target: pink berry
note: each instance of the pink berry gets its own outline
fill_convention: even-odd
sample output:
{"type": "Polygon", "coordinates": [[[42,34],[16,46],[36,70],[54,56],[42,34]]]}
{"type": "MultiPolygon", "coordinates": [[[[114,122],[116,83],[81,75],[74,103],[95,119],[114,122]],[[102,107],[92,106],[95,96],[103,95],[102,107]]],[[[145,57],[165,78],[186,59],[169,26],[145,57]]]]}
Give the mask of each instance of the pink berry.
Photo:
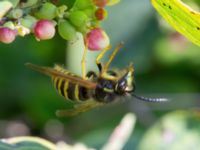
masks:
{"type": "Polygon", "coordinates": [[[52,22],[48,20],[39,20],[35,25],[33,31],[35,35],[35,37],[39,40],[47,40],[53,38],[55,34],[55,27],[53,23],[54,22],[52,22]]]}
{"type": "Polygon", "coordinates": [[[97,50],[101,50],[109,46],[110,42],[109,38],[104,30],[100,28],[96,28],[92,29],[88,34],[87,32],[86,39],[87,45],[89,49],[93,51],[97,50]]]}
{"type": "Polygon", "coordinates": [[[7,27],[0,27],[0,41],[4,43],[8,44],[14,41],[16,36],[16,31],[11,29],[7,27]]]}

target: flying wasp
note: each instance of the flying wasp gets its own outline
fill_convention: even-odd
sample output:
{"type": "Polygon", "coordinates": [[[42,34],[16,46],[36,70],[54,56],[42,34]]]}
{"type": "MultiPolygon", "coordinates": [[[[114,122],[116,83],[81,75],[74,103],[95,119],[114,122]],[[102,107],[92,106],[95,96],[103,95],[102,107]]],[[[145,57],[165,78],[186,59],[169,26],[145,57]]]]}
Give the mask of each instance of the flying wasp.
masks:
{"type": "Polygon", "coordinates": [[[96,62],[99,72],[98,74],[92,71],[86,73],[85,62],[85,57],[87,49],[85,48],[83,57],[81,62],[82,66],[82,77],[81,77],[70,72],[62,67],[56,64],[54,68],[44,67],[29,63],[25,64],[32,69],[47,75],[51,77],[54,85],[60,95],[62,95],[65,99],[70,100],[75,103],[74,108],[67,110],[59,110],[55,113],[59,116],[73,116],[91,109],[100,106],[116,101],[122,97],[126,97],[131,96],[143,101],[154,102],[168,101],[164,98],[149,98],[138,96],[134,94],[135,87],[134,76],[133,77],[134,69],[132,63],[126,68],[118,72],[113,70],[108,70],[110,64],[119,50],[123,45],[121,42],[114,50],[111,55],[107,63],[103,64],[99,61],[110,48],[110,46],[106,48],[100,53],[96,59],[96,62]]]}

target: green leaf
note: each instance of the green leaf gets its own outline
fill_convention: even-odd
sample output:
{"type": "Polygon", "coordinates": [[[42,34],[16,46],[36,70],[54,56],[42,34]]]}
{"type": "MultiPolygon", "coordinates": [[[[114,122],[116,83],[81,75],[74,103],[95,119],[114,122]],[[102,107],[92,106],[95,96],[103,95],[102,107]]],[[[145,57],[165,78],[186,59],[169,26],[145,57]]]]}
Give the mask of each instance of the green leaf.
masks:
{"type": "Polygon", "coordinates": [[[8,0],[6,1],[10,1],[15,9],[16,5],[17,6],[20,0],[8,0]]]}
{"type": "Polygon", "coordinates": [[[5,142],[1,142],[0,140],[0,149],[3,150],[47,150],[54,149],[57,147],[54,144],[44,139],[37,137],[31,137],[25,136],[23,137],[16,137],[5,139],[5,142]]]}
{"type": "Polygon", "coordinates": [[[149,129],[147,131],[143,136],[143,137],[139,144],[138,150],[184,150],[182,149],[199,150],[200,148],[200,142],[199,144],[200,136],[200,127],[199,129],[200,120],[199,115],[197,111],[174,111],[164,116],[159,120],[149,129]]]}
{"type": "Polygon", "coordinates": [[[6,16],[6,14],[13,6],[14,5],[10,2],[6,1],[1,1],[0,4],[0,19],[4,17],[5,14],[6,16]]]}
{"type": "Polygon", "coordinates": [[[3,150],[9,150],[13,149],[14,146],[1,141],[0,142],[0,149],[3,150]]]}
{"type": "Polygon", "coordinates": [[[200,13],[194,10],[181,1],[179,0],[151,0],[151,3],[160,14],[163,17],[179,32],[182,34],[194,43],[200,46],[200,13]]]}

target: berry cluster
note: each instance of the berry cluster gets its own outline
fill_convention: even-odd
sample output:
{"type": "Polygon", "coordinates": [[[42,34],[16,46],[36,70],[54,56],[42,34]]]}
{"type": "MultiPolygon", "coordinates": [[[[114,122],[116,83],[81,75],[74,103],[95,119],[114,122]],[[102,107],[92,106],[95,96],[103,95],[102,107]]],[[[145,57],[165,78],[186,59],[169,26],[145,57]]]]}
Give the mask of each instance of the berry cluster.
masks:
{"type": "Polygon", "coordinates": [[[100,22],[107,17],[107,13],[104,6],[112,5],[118,2],[120,0],[76,0],[71,8],[65,5],[58,6],[59,0],[9,0],[7,1],[0,1],[0,42],[6,43],[10,43],[14,41],[17,36],[24,36],[28,34],[33,34],[37,40],[47,40],[53,38],[56,32],[56,27],[59,34],[63,39],[68,40],[72,40],[76,38],[76,32],[82,33],[86,43],[89,49],[94,50],[102,49],[109,45],[109,39],[106,33],[100,26],[100,22]]]}

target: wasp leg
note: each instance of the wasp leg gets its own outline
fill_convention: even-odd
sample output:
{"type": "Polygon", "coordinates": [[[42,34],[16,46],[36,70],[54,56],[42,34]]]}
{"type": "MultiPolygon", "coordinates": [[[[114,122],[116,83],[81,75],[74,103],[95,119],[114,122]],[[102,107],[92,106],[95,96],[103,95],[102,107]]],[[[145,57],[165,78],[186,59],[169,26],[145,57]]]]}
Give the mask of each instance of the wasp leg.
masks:
{"type": "Polygon", "coordinates": [[[88,79],[94,81],[96,81],[98,77],[97,78],[97,74],[93,71],[89,71],[86,76],[87,78],[88,79]]]}
{"type": "Polygon", "coordinates": [[[86,43],[83,54],[81,62],[82,76],[83,79],[86,79],[86,59],[87,49],[88,51],[87,43],[86,43]]]}
{"type": "Polygon", "coordinates": [[[112,53],[108,61],[105,65],[104,70],[107,70],[108,69],[110,64],[119,50],[123,45],[122,41],[121,43],[119,43],[112,53]]]}
{"type": "Polygon", "coordinates": [[[68,117],[78,115],[80,113],[87,111],[91,109],[99,106],[103,104],[97,102],[93,101],[93,102],[78,104],[74,106],[74,109],[64,110],[57,110],[56,115],[59,117],[68,117]]]}
{"type": "Polygon", "coordinates": [[[111,49],[111,45],[109,45],[109,46],[102,50],[102,52],[97,56],[96,61],[97,66],[99,70],[99,72],[102,72],[102,63],[101,65],[100,60],[109,49],[111,49]]]}

